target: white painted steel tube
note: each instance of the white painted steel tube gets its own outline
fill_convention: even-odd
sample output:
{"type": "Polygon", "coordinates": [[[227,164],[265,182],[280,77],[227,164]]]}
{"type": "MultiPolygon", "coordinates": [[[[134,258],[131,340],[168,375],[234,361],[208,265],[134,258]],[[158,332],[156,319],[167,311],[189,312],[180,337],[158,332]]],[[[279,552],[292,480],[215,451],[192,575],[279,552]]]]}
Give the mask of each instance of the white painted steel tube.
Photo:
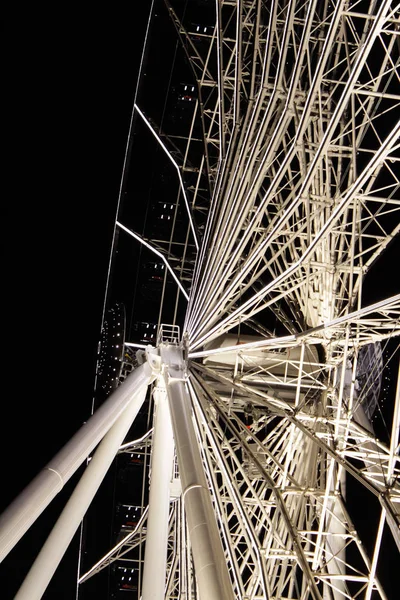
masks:
{"type": "Polygon", "coordinates": [[[155,414],[153,436],[153,446],[151,462],[151,474],[145,552],[142,595],[142,600],[164,600],[165,595],[169,517],[170,501],[170,484],[173,472],[174,444],[167,397],[164,382],[160,377],[154,392],[155,402],[155,414]]]}
{"type": "Polygon", "coordinates": [[[200,600],[234,600],[233,593],[223,549],[217,526],[199,449],[192,421],[190,399],[184,383],[184,374],[180,367],[182,363],[181,350],[170,346],[166,349],[161,349],[162,363],[169,365],[165,377],[175,443],[182,486],[182,493],[192,549],[200,600]]]}
{"type": "Polygon", "coordinates": [[[66,483],[108,431],[128,405],[135,391],[143,386],[147,386],[153,378],[153,370],[147,361],[130,374],[125,381],[117,389],[88,420],[69,441],[30,483],[3,513],[0,518],[0,561],[2,561],[66,483]]]}
{"type": "Polygon", "coordinates": [[[130,402],[104,437],[61,514],[15,597],[15,600],[39,600],[45,591],[54,573],[78,528],[89,506],[93,499],[134,420],[144,402],[148,385],[144,381],[131,398],[130,402]]]}

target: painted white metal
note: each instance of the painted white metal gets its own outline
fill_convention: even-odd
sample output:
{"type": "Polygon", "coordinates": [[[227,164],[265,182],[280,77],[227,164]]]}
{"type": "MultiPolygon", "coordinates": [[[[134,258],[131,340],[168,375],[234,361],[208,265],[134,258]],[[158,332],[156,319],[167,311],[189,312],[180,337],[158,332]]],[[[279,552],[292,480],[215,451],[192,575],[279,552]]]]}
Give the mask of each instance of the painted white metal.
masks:
{"type": "Polygon", "coordinates": [[[130,403],[132,396],[138,388],[149,384],[154,377],[152,366],[147,361],[131,374],[126,380],[104,403],[99,409],[82,427],[3,513],[0,519],[0,561],[6,556],[69,479],[75,472],[116,421],[130,403]]]}
{"type": "Polygon", "coordinates": [[[185,384],[184,364],[181,349],[176,346],[169,345],[165,346],[161,345],[160,349],[161,359],[165,367],[164,375],[168,397],[180,475],[182,484],[182,493],[196,573],[196,578],[201,600],[215,599],[226,600],[233,600],[233,594],[224,554],[211,502],[209,489],[206,479],[192,420],[190,400],[185,384]]]}
{"type": "Polygon", "coordinates": [[[148,387],[148,380],[144,379],[131,395],[131,400],[104,437],[91,460],[37,557],[15,597],[19,600],[39,600],[45,591],[53,575],[90,505],[95,495],[142,405],[145,399],[148,387]]]}
{"type": "Polygon", "coordinates": [[[147,524],[143,578],[142,600],[165,600],[168,531],[170,506],[170,487],[173,475],[174,444],[166,390],[163,378],[159,376],[154,390],[155,408],[150,482],[149,501],[149,509],[147,524]]]}

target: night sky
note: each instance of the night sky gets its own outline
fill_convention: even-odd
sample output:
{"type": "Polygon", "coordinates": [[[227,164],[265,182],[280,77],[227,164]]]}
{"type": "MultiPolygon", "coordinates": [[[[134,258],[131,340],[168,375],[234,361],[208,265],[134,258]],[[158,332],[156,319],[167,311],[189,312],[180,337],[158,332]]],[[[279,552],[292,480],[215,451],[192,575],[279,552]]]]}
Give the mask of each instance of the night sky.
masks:
{"type": "MultiPolygon", "coordinates": [[[[3,113],[3,217],[2,357],[1,511],[5,508],[70,438],[90,414],[97,348],[113,224],[138,67],[150,1],[127,5],[86,8],[31,9],[5,20],[5,68],[3,72],[3,97],[7,101],[3,113]]],[[[0,567],[0,595],[3,600],[12,599],[76,481],[72,481],[53,503],[48,516],[42,517],[0,567]]],[[[56,576],[44,598],[74,598],[74,574],[77,556],[71,552],[70,560],[56,576]]]]}

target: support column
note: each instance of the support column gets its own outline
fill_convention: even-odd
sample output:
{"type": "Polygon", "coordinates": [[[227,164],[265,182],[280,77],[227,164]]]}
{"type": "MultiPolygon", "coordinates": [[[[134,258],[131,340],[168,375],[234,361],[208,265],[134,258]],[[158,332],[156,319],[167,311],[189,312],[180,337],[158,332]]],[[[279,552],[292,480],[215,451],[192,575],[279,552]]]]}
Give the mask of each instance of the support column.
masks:
{"type": "Polygon", "coordinates": [[[171,419],[177,454],[179,470],[182,486],[182,493],[192,549],[200,600],[234,600],[234,596],[223,549],[211,501],[210,493],[205,475],[202,461],[192,421],[192,413],[190,403],[190,398],[185,386],[182,352],[178,347],[172,346],[160,347],[162,364],[166,365],[165,380],[171,415],[171,419]]]}
{"type": "Polygon", "coordinates": [[[146,362],[130,374],[125,381],[100,407],[62,449],[32,481],[3,513],[0,519],[0,563],[11,550],[80,466],[116,421],[130,402],[134,393],[140,388],[149,384],[153,378],[153,370],[150,363],[146,362]]]}
{"type": "Polygon", "coordinates": [[[151,464],[151,474],[145,550],[142,595],[142,600],[164,600],[165,594],[167,554],[170,500],[170,484],[173,472],[174,444],[167,397],[163,378],[159,378],[154,392],[155,404],[155,410],[153,436],[153,446],[151,464]]]}
{"type": "Polygon", "coordinates": [[[146,396],[147,386],[144,382],[131,399],[130,403],[105,436],[99,446],[76,487],[34,563],[15,597],[15,600],[39,600],[45,591],[55,571],[70,543],[108,470],[142,405],[146,396]]]}

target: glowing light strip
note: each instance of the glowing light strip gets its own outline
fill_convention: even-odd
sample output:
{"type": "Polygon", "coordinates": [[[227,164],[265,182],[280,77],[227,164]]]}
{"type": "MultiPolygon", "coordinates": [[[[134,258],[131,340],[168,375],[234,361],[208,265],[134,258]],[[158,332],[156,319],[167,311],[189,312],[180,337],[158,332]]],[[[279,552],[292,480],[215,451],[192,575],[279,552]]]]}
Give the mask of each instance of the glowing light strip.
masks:
{"type": "Polygon", "coordinates": [[[187,301],[189,297],[186,291],[179,280],[172,268],[163,254],[157,250],[150,244],[144,240],[141,236],[135,233],[123,225],[118,221],[116,221],[117,226],[124,230],[124,231],[130,235],[145,246],[160,258],[164,263],[166,267],[173,277],[179,288],[187,301]]]}
{"type": "Polygon", "coordinates": [[[169,151],[156,132],[148,120],[143,113],[135,103],[134,108],[138,112],[142,119],[165,152],[169,159],[176,168],[180,184],[186,207],[191,229],[196,247],[197,251],[199,249],[199,245],[195,228],[190,209],[188,200],[184,186],[183,181],[180,170],[178,165],[171,155],[169,151]]]}
{"type": "Polygon", "coordinates": [[[114,225],[111,251],[110,251],[106,282],[101,321],[101,330],[103,327],[108,296],[108,291],[110,280],[112,263],[113,251],[116,241],[115,237],[116,231],[116,221],[118,218],[125,179],[129,152],[131,146],[131,142],[133,130],[133,121],[135,109],[135,104],[139,88],[142,78],[142,73],[144,61],[148,40],[150,25],[153,13],[154,4],[154,0],[152,2],[149,12],[144,41],[143,45],[137,81],[134,97],[134,103],[130,119],[128,135],[125,149],[122,172],[119,189],[115,220],[114,225]]]}

